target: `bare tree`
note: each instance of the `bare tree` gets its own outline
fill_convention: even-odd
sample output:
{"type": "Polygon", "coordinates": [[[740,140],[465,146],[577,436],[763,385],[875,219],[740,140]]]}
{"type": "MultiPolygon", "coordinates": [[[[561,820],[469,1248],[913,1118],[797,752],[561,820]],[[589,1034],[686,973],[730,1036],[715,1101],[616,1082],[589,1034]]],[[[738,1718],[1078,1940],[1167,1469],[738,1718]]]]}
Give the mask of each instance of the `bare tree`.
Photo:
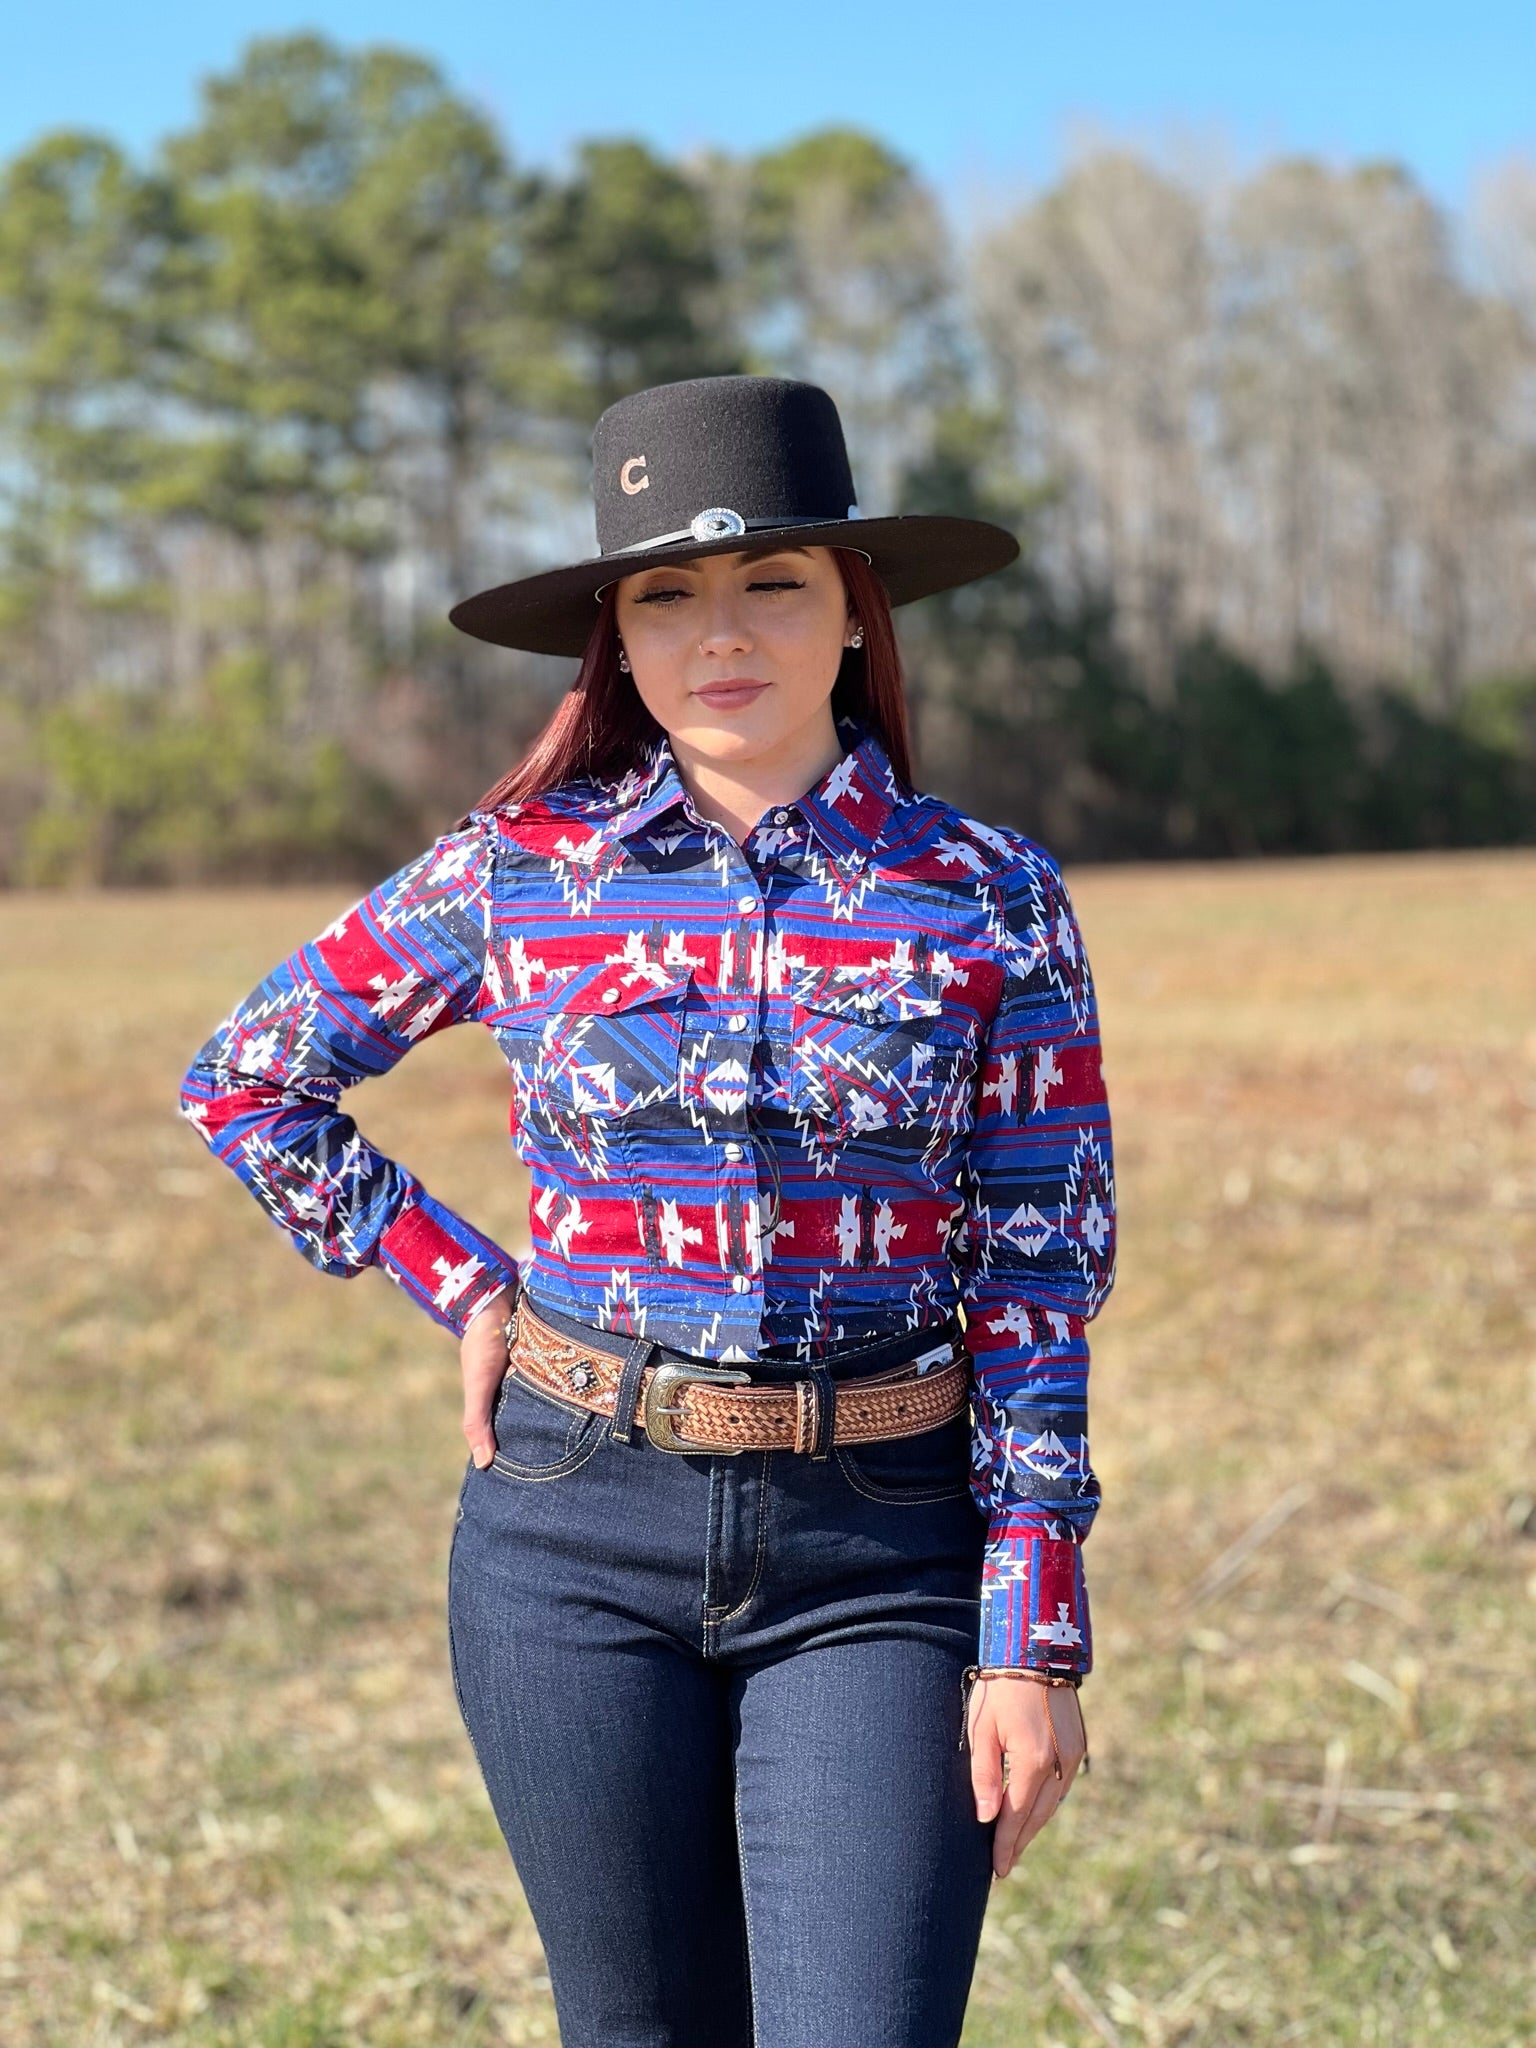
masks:
{"type": "MultiPolygon", "coordinates": [[[[1531,320],[1515,292],[1478,291],[1460,275],[1447,221],[1401,168],[1375,165],[1338,173],[1303,159],[1271,164],[1229,195],[1191,190],[1123,152],[1102,152],[985,239],[972,259],[976,320],[1016,430],[1021,466],[1058,484],[1050,563],[1062,585],[1112,593],[1124,639],[1157,694],[1180,642],[1207,626],[1271,667],[1312,646],[1354,677],[1419,680],[1442,712],[1455,708],[1469,675],[1516,660],[1529,645],[1532,538],[1526,513],[1535,430],[1530,416],[1531,320]]],[[[1510,178],[1498,210],[1507,264],[1535,290],[1531,185],[1510,178]]]]}
{"type": "Polygon", "coordinates": [[[1065,487],[1056,539],[1060,572],[1081,587],[1113,589],[1129,639],[1145,662],[1154,693],[1166,689],[1175,647],[1189,622],[1188,597],[1203,557],[1199,440],[1210,384],[1212,270],[1206,225],[1196,198],[1136,158],[1117,152],[1094,156],[977,249],[974,266],[978,321],[1015,423],[1025,471],[1057,476],[1065,487]]]}

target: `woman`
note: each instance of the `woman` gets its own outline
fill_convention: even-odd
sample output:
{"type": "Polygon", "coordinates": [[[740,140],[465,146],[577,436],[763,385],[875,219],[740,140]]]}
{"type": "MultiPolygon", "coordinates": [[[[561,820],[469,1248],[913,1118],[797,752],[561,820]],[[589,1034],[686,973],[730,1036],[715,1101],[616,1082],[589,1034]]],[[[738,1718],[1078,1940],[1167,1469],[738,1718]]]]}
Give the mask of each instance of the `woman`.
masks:
{"type": "Polygon", "coordinates": [[[860,519],[835,407],[816,386],[732,376],[658,387],[612,406],[593,435],[599,556],[467,599],[453,623],[494,643],[582,656],[578,679],[527,759],[447,834],[274,972],[210,1039],[186,1078],[183,1109],[317,1266],[346,1275],[377,1263],[460,1341],[467,1464],[449,1566],[450,1645],[460,1709],[545,1948],[565,2048],[689,2043],[689,2048],[936,2048],[959,2038],[989,1887],[1057,1808],[1085,1751],[1075,1687],[1091,1660],[1079,1547],[1098,1503],[1085,1440],[1086,1321],[1111,1285],[1113,1196],[1092,984],[1060,873],[1039,846],[913,790],[891,605],[966,582],[1014,559],[1014,539],[987,523],[939,517],[860,519]],[[338,1097],[434,1031],[473,1017],[495,1031],[511,1065],[514,1141],[531,1174],[532,1257],[523,1268],[360,1138],[338,1097]]]}

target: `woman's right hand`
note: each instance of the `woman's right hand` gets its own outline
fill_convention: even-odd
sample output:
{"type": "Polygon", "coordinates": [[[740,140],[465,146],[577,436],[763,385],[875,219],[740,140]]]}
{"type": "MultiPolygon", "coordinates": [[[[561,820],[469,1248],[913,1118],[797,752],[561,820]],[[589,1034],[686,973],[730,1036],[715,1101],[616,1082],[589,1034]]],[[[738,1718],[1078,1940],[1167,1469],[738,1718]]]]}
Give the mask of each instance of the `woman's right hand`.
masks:
{"type": "Polygon", "coordinates": [[[475,1466],[482,1470],[491,1463],[497,1447],[490,1422],[496,1398],[507,1369],[508,1351],[502,1328],[512,1311],[512,1296],[504,1289],[479,1310],[461,1339],[460,1354],[464,1393],[463,1431],[475,1466]]]}

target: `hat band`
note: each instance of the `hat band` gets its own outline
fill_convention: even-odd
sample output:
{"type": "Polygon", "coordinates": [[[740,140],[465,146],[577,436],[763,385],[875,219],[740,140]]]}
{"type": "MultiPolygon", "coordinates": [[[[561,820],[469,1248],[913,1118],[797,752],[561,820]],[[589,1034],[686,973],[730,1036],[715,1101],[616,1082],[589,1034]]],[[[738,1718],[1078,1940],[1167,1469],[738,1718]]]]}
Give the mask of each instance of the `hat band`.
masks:
{"type": "MultiPolygon", "coordinates": [[[[784,515],[748,520],[724,507],[700,512],[687,528],[650,537],[611,551],[615,556],[636,553],[690,539],[703,542],[730,537],[752,531],[779,529],[798,526],[818,526],[840,523],[838,515],[784,515]]],[[[863,517],[857,505],[850,505],[843,519],[856,520],[863,517]]]]}
{"type": "MultiPolygon", "coordinates": [[[[747,520],[728,508],[712,508],[699,514],[688,528],[651,537],[611,551],[613,559],[687,541],[704,543],[758,531],[780,531],[797,527],[820,527],[841,523],[836,516],[786,515],[747,520]]],[[[594,601],[599,602],[618,577],[599,586],[594,593],[594,601]]],[[[857,504],[851,504],[844,518],[849,522],[863,517],[857,504]]],[[[864,549],[853,549],[869,564],[873,559],[864,549]]]]}

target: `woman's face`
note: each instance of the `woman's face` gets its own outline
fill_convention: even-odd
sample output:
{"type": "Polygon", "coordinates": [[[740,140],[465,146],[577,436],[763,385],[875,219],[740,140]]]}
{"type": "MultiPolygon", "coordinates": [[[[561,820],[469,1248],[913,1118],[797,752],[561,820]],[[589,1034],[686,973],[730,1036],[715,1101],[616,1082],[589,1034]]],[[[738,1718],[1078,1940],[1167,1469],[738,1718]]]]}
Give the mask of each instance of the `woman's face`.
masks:
{"type": "Polygon", "coordinates": [[[855,623],[849,615],[844,587],[830,548],[783,547],[774,552],[721,554],[637,572],[620,580],[615,596],[618,631],[641,701],[670,736],[701,758],[741,763],[770,752],[817,720],[831,728],[830,694],[855,623]]]}

